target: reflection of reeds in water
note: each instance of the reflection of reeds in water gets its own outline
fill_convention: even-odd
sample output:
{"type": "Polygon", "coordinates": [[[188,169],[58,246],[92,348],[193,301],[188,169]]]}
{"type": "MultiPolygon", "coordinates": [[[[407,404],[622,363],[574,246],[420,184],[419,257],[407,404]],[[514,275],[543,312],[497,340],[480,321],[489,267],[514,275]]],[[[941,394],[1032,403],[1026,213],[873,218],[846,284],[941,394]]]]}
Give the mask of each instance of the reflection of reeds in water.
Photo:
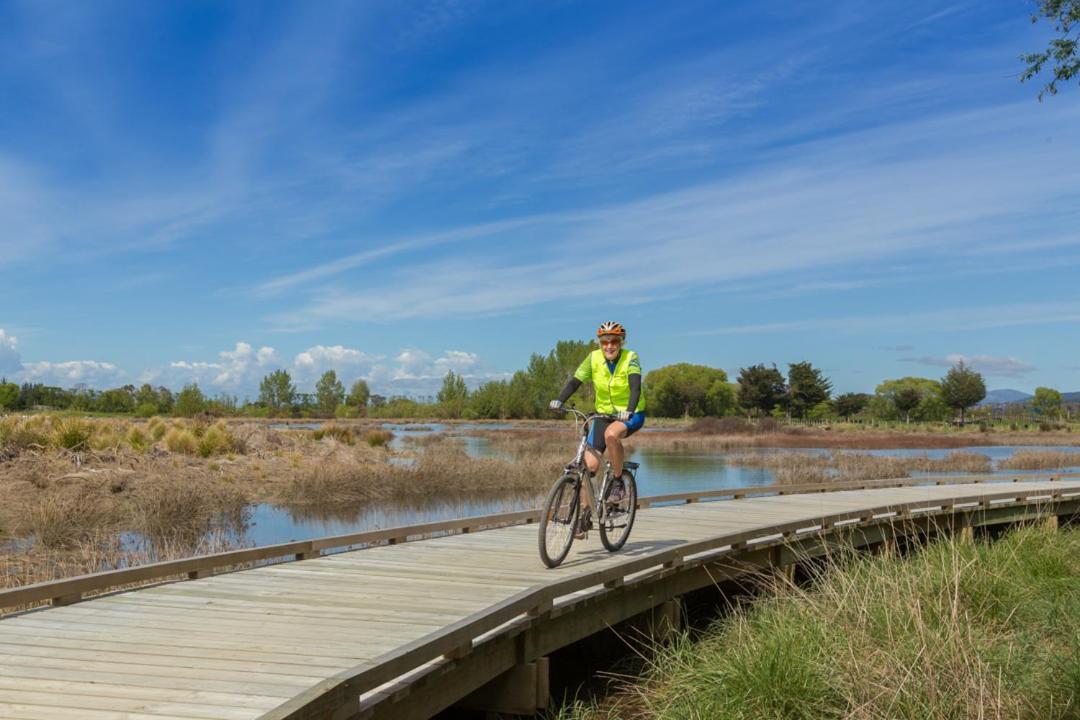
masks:
{"type": "Polygon", "coordinates": [[[991,462],[989,457],[980,453],[966,452],[953,452],[941,458],[931,458],[927,456],[883,456],[855,453],[833,453],[826,454],[795,453],[744,454],[731,457],[728,461],[734,465],[771,469],[777,484],[789,485],[818,483],[830,481],[855,481],[899,478],[908,477],[917,472],[927,473],[960,472],[977,474],[991,472],[991,462]]]}
{"type": "Polygon", "coordinates": [[[1010,470],[1047,470],[1080,467],[1080,452],[1058,451],[1039,451],[1023,450],[1015,452],[1011,457],[999,461],[998,465],[999,469],[1010,470]]]}

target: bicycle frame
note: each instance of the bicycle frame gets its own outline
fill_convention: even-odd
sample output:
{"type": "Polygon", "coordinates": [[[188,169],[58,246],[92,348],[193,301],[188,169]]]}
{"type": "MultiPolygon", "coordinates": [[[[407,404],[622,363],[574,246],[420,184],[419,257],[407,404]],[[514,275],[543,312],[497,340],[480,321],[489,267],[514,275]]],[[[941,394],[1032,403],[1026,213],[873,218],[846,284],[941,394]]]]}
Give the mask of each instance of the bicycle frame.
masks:
{"type": "Polygon", "coordinates": [[[572,413],[579,419],[581,437],[575,458],[565,469],[578,473],[579,483],[585,486],[589,502],[598,521],[603,520],[605,515],[605,510],[598,501],[597,497],[602,497],[607,485],[611,480],[611,466],[601,453],[589,446],[588,441],[589,433],[592,425],[597,420],[618,420],[614,415],[604,414],[586,414],[574,408],[563,408],[564,412],[572,413]],[[593,479],[585,461],[586,452],[591,453],[597,458],[603,471],[603,478],[599,495],[593,483],[593,479]]]}

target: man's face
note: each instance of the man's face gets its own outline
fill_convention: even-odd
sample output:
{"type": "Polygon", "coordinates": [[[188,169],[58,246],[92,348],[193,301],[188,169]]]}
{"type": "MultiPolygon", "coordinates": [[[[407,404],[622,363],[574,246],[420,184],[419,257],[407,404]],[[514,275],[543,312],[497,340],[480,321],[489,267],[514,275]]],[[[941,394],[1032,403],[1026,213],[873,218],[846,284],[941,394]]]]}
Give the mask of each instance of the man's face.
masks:
{"type": "Polygon", "coordinates": [[[618,336],[602,336],[600,339],[600,345],[605,357],[609,361],[614,361],[619,357],[622,346],[622,339],[618,336]]]}

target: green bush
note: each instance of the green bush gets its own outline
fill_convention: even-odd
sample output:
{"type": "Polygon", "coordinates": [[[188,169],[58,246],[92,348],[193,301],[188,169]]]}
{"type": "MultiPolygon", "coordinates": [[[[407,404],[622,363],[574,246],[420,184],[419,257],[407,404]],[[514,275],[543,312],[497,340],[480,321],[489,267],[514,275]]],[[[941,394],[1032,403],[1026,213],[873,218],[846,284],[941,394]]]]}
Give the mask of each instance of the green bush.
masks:
{"type": "Polygon", "coordinates": [[[156,405],[151,403],[142,403],[135,410],[135,416],[141,418],[150,418],[156,415],[158,409],[156,405]]]}

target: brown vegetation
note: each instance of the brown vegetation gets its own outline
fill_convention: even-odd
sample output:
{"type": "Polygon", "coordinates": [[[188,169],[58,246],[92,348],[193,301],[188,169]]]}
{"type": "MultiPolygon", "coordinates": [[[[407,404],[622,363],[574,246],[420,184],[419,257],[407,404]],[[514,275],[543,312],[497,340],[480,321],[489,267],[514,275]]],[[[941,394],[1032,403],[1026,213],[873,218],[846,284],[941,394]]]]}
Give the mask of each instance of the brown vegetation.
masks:
{"type": "Polygon", "coordinates": [[[1009,470],[1050,470],[1080,467],[1080,452],[1058,451],[1034,451],[1025,450],[1014,453],[1011,457],[999,461],[999,468],[1009,470]]]}
{"type": "Polygon", "coordinates": [[[992,467],[989,457],[980,453],[966,452],[953,452],[942,458],[932,458],[925,456],[881,456],[862,453],[834,452],[828,454],[779,452],[775,453],[747,454],[733,456],[727,461],[734,465],[765,468],[773,472],[776,483],[788,485],[826,482],[830,480],[845,481],[873,480],[909,477],[916,472],[931,473],[960,472],[976,474],[990,473],[992,467]]]}

